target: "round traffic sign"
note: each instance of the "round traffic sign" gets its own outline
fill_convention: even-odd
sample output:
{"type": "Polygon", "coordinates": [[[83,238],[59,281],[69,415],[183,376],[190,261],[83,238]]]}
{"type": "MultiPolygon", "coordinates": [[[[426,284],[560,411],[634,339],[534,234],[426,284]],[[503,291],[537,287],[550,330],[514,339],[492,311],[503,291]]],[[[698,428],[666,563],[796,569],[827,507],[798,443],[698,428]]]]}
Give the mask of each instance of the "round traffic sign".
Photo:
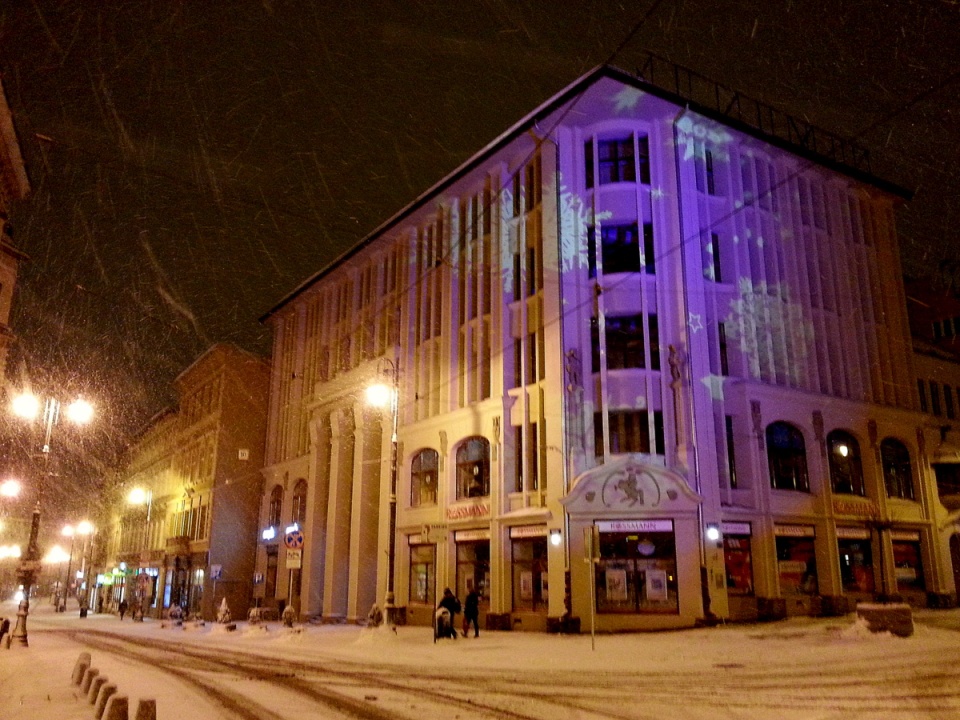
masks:
{"type": "Polygon", "coordinates": [[[298,530],[295,530],[285,534],[284,541],[285,547],[292,549],[299,549],[303,547],[304,543],[304,538],[302,532],[298,530]]]}

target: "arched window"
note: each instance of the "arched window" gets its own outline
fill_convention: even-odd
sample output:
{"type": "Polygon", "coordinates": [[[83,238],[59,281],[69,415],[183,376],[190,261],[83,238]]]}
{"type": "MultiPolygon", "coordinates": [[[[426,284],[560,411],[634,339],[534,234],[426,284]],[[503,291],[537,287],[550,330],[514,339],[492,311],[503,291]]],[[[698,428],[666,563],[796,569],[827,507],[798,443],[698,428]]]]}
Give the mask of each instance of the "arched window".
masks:
{"type": "Polygon", "coordinates": [[[411,469],[411,495],[410,502],[412,507],[435,505],[437,501],[437,483],[439,455],[435,450],[425,449],[416,454],[413,459],[411,469]]]}
{"type": "Polygon", "coordinates": [[[295,485],[292,498],[292,513],[291,520],[302,528],[305,521],[307,500],[307,483],[304,479],[300,479],[295,485]]]}
{"type": "Polygon", "coordinates": [[[490,449],[488,440],[481,437],[472,437],[464,441],[457,450],[456,458],[457,468],[457,499],[488,496],[490,487],[489,466],[490,449]]]}
{"type": "Polygon", "coordinates": [[[283,500],[283,488],[280,484],[274,486],[271,492],[268,510],[268,526],[279,526],[281,521],[281,516],[283,500]]]}
{"type": "Polygon", "coordinates": [[[833,430],[827,437],[828,458],[830,474],[833,492],[866,496],[859,445],[855,437],[846,431],[840,430],[833,430]]]}
{"type": "Polygon", "coordinates": [[[886,438],[881,442],[880,449],[882,466],[887,496],[911,500],[915,499],[912,477],[910,455],[905,445],[896,439],[886,438]]]}
{"type": "Polygon", "coordinates": [[[799,429],[786,422],[776,422],[769,425],[766,430],[767,449],[771,484],[774,489],[810,492],[803,435],[799,429]]]}

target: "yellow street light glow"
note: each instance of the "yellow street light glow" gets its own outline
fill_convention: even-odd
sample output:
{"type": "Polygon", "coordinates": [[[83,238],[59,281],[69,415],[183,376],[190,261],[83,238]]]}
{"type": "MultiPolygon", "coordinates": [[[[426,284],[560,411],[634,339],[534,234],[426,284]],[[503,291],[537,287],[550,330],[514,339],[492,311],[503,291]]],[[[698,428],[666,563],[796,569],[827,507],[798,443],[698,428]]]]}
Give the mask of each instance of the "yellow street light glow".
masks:
{"type": "Polygon", "coordinates": [[[148,498],[147,491],[138,487],[131,490],[128,495],[128,501],[130,504],[141,505],[146,503],[148,498]]]}
{"type": "Polygon", "coordinates": [[[19,481],[11,479],[9,479],[0,484],[0,496],[7,497],[17,497],[21,490],[21,485],[19,481]]]}
{"type": "Polygon", "coordinates": [[[369,404],[376,407],[385,407],[389,406],[393,394],[393,390],[385,384],[380,383],[369,386],[366,390],[366,397],[369,404]]]}
{"type": "Polygon", "coordinates": [[[82,399],[78,399],[69,405],[67,409],[67,415],[70,420],[79,424],[86,424],[92,420],[94,413],[93,406],[88,402],[82,399]]]}
{"type": "Polygon", "coordinates": [[[68,561],[70,555],[58,545],[54,545],[48,552],[43,559],[43,562],[47,564],[59,564],[68,561]]]}
{"type": "Polygon", "coordinates": [[[0,560],[8,558],[21,558],[21,550],[19,546],[13,545],[7,546],[0,546],[0,560]]]}
{"type": "Polygon", "coordinates": [[[12,409],[15,415],[25,418],[32,419],[38,416],[40,408],[40,400],[35,396],[29,393],[25,393],[14,397],[12,404],[12,409]]]}
{"type": "Polygon", "coordinates": [[[84,535],[88,535],[94,531],[94,526],[88,521],[84,520],[77,524],[76,530],[77,534],[84,535]]]}
{"type": "Polygon", "coordinates": [[[62,528],[61,533],[64,537],[73,537],[75,531],[74,527],[70,525],[67,525],[62,528]]]}

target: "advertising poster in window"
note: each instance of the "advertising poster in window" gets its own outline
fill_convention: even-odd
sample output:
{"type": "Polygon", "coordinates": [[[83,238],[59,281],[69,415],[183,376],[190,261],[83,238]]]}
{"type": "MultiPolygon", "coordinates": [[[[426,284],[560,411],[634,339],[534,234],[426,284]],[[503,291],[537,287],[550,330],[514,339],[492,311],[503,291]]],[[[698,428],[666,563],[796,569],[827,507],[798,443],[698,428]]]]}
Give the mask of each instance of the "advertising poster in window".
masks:
{"type": "Polygon", "coordinates": [[[627,600],[627,583],[626,570],[620,569],[608,568],[605,573],[606,583],[606,595],[608,600],[620,602],[627,600]]]}
{"type": "Polygon", "coordinates": [[[724,555],[726,571],[726,579],[728,591],[731,595],[753,595],[752,572],[752,561],[749,537],[735,537],[725,536],[724,541],[724,555]]]}
{"type": "Polygon", "coordinates": [[[647,599],[650,601],[666,601],[668,598],[667,583],[667,575],[665,570],[649,569],[645,572],[646,578],[645,586],[647,599]]]}
{"type": "Polygon", "coordinates": [[[532,600],[533,596],[533,575],[532,571],[522,571],[520,574],[520,596],[522,600],[532,600]]]}
{"type": "Polygon", "coordinates": [[[818,583],[813,538],[776,537],[779,576],[781,592],[785,595],[809,595],[817,593],[818,583]]]}

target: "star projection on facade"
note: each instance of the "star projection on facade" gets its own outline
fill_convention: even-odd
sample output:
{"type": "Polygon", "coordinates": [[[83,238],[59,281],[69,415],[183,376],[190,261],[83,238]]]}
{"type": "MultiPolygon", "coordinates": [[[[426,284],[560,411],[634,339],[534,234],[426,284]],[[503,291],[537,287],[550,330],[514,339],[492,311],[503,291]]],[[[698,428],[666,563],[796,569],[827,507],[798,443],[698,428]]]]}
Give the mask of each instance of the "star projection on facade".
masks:
{"type": "Polygon", "coordinates": [[[730,313],[725,321],[732,339],[738,342],[747,362],[750,375],[755,378],[786,377],[794,384],[799,384],[806,373],[806,361],[814,335],[812,323],[806,318],[801,304],[791,301],[788,286],[781,284],[755,283],[749,278],[741,278],[738,284],[739,298],[730,301],[730,313]]]}
{"type": "Polygon", "coordinates": [[[702,318],[700,314],[690,312],[688,320],[688,325],[692,333],[695,333],[705,328],[702,322],[702,318]]]}
{"type": "Polygon", "coordinates": [[[614,103],[614,112],[621,113],[627,110],[634,110],[645,93],[637,88],[629,87],[623,87],[619,92],[614,95],[612,99],[614,103]]]}
{"type": "Polygon", "coordinates": [[[711,399],[715,401],[724,401],[724,383],[726,379],[724,376],[709,374],[702,378],[701,377],[701,382],[706,386],[710,393],[711,399]]]}
{"type": "Polygon", "coordinates": [[[665,198],[665,193],[661,187],[653,187],[651,190],[651,198],[657,200],[665,198]]]}

